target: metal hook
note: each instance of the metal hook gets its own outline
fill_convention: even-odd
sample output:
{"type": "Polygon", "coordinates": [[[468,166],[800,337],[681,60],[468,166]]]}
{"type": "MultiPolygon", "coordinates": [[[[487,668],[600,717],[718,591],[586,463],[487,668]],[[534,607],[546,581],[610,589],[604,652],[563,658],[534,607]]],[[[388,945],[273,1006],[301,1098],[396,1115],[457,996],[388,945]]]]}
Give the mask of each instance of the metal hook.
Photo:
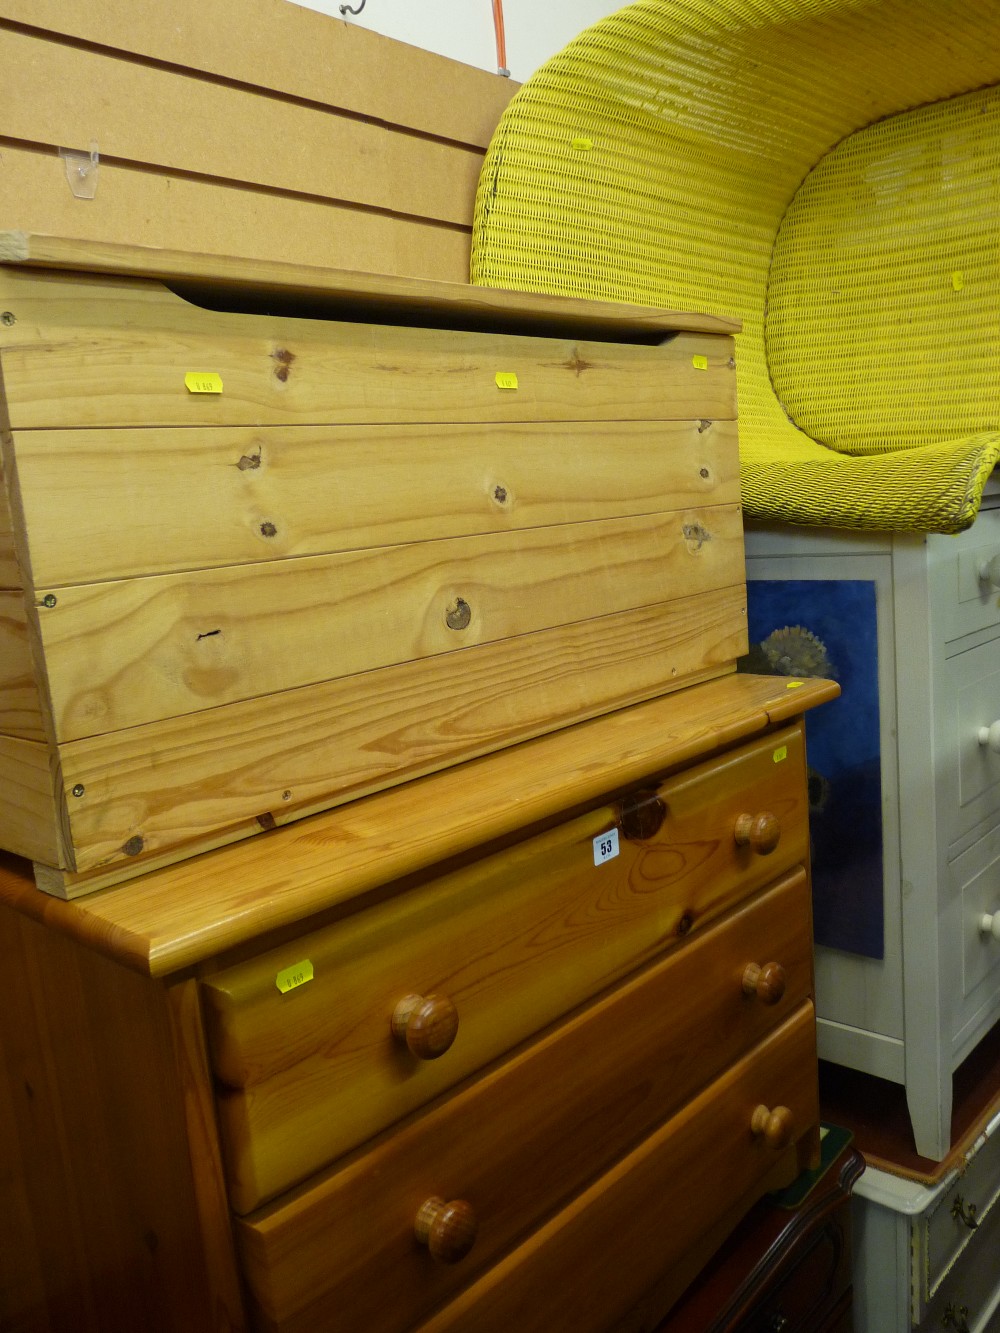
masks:
{"type": "Polygon", "coordinates": [[[973,1203],[966,1205],[963,1197],[960,1195],[955,1198],[951,1210],[951,1216],[962,1223],[971,1230],[977,1229],[979,1225],[977,1214],[977,1205],[973,1203]]]}
{"type": "Polygon", "coordinates": [[[347,4],[340,4],[339,9],[342,16],[349,14],[353,16],[359,15],[365,7],[366,0],[361,0],[356,9],[347,4]]]}

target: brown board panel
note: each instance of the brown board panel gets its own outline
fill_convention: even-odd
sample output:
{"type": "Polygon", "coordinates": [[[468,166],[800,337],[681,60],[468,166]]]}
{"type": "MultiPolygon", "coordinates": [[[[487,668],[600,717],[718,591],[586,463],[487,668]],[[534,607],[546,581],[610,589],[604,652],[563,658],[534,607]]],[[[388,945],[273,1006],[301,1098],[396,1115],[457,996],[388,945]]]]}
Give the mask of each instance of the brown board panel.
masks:
{"type": "Polygon", "coordinates": [[[735,376],[731,338],[682,331],[660,346],[405,327],[218,312],[191,305],[153,282],[99,277],[65,278],[56,273],[5,268],[0,274],[0,297],[17,318],[13,326],[0,328],[0,345],[11,428],[104,426],[361,424],[465,421],[705,419],[735,418],[735,376]],[[222,392],[192,392],[185,382],[188,373],[219,375],[222,392]]]}
{"type": "Polygon", "coordinates": [[[198,711],[441,654],[451,656],[454,673],[462,673],[461,653],[474,645],[511,640],[527,634],[743,582],[742,526],[739,506],[728,505],[390,547],[50,590],[38,612],[56,739],[64,742],[198,711]]]}
{"type": "Polygon", "coordinates": [[[0,458],[0,589],[22,587],[21,573],[15,552],[14,536],[11,512],[5,487],[4,465],[0,458]]]}
{"type": "Polygon", "coordinates": [[[246,822],[246,834],[540,734],[727,671],[746,645],[745,590],[737,586],[462,652],[458,670],[454,654],[418,662],[62,746],[60,751],[66,791],[80,784],[83,796],[68,801],[72,835],[80,871],[127,860],[125,845],[138,838],[145,856],[194,841],[210,830],[246,822]]]}
{"type": "Polygon", "coordinates": [[[231,0],[173,0],[169,7],[138,6],[131,0],[0,0],[0,19],[173,65],[182,71],[195,70],[321,105],[333,104],[351,112],[486,149],[502,111],[518,87],[517,83],[282,0],[242,0],[236,22],[231,0]]]}
{"type": "Polygon", "coordinates": [[[102,157],[205,178],[318,197],[459,225],[470,224],[483,154],[480,150],[417,135],[390,125],[261,94],[257,89],[217,82],[0,26],[0,65],[5,71],[6,110],[2,132],[10,138],[47,147],[84,147],[95,142],[102,157]]]}
{"type": "Polygon", "coordinates": [[[0,733],[32,740],[43,740],[45,736],[41,704],[30,649],[23,592],[0,590],[0,733]]]}
{"type": "Polygon", "coordinates": [[[681,504],[739,503],[736,422],[690,421],[523,423],[493,427],[449,425],[21,431],[14,440],[33,578],[38,586],[89,582],[395,544],[652,513],[681,504]]]}
{"type": "Polygon", "coordinates": [[[617,302],[477,286],[459,282],[404,277],[271,259],[250,261],[233,256],[154,248],[127,242],[98,241],[22,230],[0,230],[0,263],[87,273],[156,279],[214,308],[227,309],[226,301],[257,294],[259,309],[278,299],[329,318],[352,317],[366,323],[376,322],[506,332],[581,335],[589,338],[655,343],[678,331],[737,334],[742,323],[734,317],[617,302]]]}
{"type": "Polygon", "coordinates": [[[357,207],[345,203],[260,189],[245,189],[215,180],[186,177],[107,161],[100,163],[98,191],[92,200],[75,199],[67,182],[64,163],[56,152],[1,141],[0,179],[4,192],[6,223],[28,231],[55,233],[108,243],[124,243],[252,260],[277,260],[460,283],[468,282],[471,226],[458,227],[357,207]]]}
{"type": "Polygon", "coordinates": [[[50,772],[49,752],[47,746],[39,742],[0,735],[0,848],[51,865],[68,865],[62,854],[59,830],[60,814],[56,804],[55,785],[50,772]]]}

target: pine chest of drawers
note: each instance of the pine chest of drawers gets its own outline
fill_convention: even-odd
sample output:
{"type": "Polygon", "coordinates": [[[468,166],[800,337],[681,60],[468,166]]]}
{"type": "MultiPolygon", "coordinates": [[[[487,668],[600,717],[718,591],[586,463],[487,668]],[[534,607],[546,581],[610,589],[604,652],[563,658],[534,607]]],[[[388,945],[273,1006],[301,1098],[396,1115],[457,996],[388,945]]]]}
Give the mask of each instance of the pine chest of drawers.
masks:
{"type": "Polygon", "coordinates": [[[80,1332],[223,1329],[510,1332],[567,1328],[594,1333],[652,1328],[752,1202],[812,1160],[818,1141],[803,712],[837,693],[834,684],[729,675],[503,750],[67,903],[36,892],[25,863],[9,858],[0,874],[0,1039],[6,1074],[0,1098],[0,1287],[13,1328],[48,1329],[69,1311],[80,1332]]]}

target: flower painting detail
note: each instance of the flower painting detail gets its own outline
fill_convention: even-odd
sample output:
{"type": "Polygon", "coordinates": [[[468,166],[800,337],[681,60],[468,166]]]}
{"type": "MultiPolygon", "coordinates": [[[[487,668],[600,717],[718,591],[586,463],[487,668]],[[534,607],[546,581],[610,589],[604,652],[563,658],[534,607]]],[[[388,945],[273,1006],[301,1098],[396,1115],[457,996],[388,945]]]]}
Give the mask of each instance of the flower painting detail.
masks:
{"type": "Polygon", "coordinates": [[[752,580],[748,585],[749,653],[738,669],[758,674],[835,678],[841,686],[841,697],[810,713],[806,725],[815,938],[818,944],[875,958],[884,957],[882,821],[876,605],[875,582],[858,580],[752,580]]]}

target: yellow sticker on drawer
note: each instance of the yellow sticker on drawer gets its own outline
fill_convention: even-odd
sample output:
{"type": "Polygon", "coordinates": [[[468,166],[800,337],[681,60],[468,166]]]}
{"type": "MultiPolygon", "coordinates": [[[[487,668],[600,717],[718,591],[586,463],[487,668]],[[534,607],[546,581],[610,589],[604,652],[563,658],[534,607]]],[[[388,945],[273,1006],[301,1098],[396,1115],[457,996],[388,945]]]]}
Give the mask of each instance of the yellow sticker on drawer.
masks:
{"type": "Polygon", "coordinates": [[[701,370],[707,370],[709,366],[708,356],[697,354],[692,357],[692,363],[695,368],[701,370]]]}
{"type": "Polygon", "coordinates": [[[314,979],[314,969],[310,960],[306,959],[294,965],[279,972],[276,977],[276,987],[281,993],[286,993],[314,979]]]}
{"type": "Polygon", "coordinates": [[[788,755],[788,746],[781,746],[773,751],[773,762],[776,764],[786,760],[788,755]]]}
{"type": "Polygon", "coordinates": [[[223,383],[221,375],[215,372],[186,372],[184,379],[185,385],[189,392],[196,394],[221,394],[223,390],[223,383]]]}
{"type": "Polygon", "coordinates": [[[498,388],[502,390],[518,390],[518,377],[516,373],[512,372],[497,372],[495,376],[495,382],[498,388]]]}

